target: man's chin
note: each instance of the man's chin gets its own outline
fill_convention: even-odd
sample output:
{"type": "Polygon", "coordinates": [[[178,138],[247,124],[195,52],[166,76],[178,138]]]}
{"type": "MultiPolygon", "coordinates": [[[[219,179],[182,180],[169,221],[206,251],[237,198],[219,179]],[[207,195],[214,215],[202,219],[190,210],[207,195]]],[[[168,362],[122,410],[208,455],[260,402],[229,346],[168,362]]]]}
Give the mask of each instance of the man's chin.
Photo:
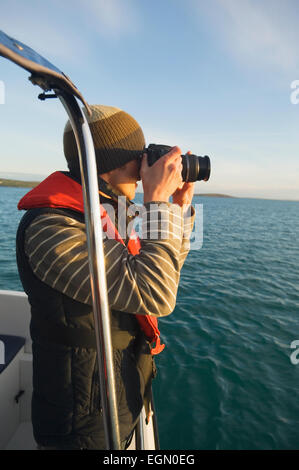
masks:
{"type": "Polygon", "coordinates": [[[135,187],[133,191],[133,189],[128,191],[122,191],[124,196],[128,197],[127,198],[127,199],[132,200],[135,198],[135,192],[136,194],[135,187]]]}

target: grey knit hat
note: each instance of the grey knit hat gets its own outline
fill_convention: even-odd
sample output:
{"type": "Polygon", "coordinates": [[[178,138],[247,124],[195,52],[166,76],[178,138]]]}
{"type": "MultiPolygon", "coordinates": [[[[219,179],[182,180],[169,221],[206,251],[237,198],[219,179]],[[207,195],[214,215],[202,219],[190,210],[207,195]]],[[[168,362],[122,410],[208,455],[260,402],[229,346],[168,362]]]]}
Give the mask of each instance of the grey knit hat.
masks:
{"type": "MultiPolygon", "coordinates": [[[[101,105],[91,105],[92,115],[86,117],[89,123],[94,144],[97,164],[98,173],[102,174],[122,166],[129,161],[138,158],[145,147],[145,140],[142,130],[133,117],[118,108],[101,105]]],[[[65,125],[63,140],[65,158],[66,158],[70,172],[76,175],[80,175],[79,161],[77,148],[74,135],[71,127],[70,120],[65,125]]]]}

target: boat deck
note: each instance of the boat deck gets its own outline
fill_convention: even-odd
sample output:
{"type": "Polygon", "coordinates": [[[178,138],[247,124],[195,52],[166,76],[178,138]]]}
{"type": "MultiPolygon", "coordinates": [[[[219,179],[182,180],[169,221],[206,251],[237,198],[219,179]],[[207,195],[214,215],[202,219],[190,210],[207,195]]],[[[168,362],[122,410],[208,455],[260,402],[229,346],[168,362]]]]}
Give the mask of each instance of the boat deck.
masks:
{"type": "Polygon", "coordinates": [[[37,445],[34,439],[33,434],[32,425],[30,421],[24,422],[19,425],[16,431],[4,449],[5,450],[37,450],[37,445]]]}

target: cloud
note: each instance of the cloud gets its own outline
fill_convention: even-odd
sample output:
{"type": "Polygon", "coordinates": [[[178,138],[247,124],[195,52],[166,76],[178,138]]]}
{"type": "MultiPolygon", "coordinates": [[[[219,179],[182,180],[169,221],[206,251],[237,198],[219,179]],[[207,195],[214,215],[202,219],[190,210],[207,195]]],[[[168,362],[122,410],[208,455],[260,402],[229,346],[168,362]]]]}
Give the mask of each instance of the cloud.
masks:
{"type": "Polygon", "coordinates": [[[87,2],[84,0],[78,0],[78,5],[81,6],[81,15],[87,17],[89,23],[98,34],[110,37],[119,37],[133,33],[135,34],[138,29],[141,22],[134,0],[126,0],[125,2],[122,0],[90,0],[87,2]]]}
{"type": "Polygon", "coordinates": [[[205,17],[221,37],[221,41],[238,60],[244,63],[266,67],[280,68],[284,70],[290,70],[296,68],[299,64],[297,46],[299,38],[297,23],[298,14],[296,9],[297,5],[291,0],[258,0],[210,0],[209,7],[199,7],[197,2],[192,3],[197,10],[198,14],[205,17]]]}
{"type": "Polygon", "coordinates": [[[66,0],[62,2],[58,0],[53,0],[49,3],[45,2],[35,2],[31,1],[23,2],[19,0],[1,0],[1,29],[7,34],[23,42],[51,61],[59,68],[59,64],[78,64],[78,57],[81,57],[81,63],[92,53],[93,47],[97,47],[97,36],[103,36],[109,39],[117,38],[136,33],[141,23],[141,19],[138,14],[137,3],[133,0],[93,0],[66,0]]]}
{"type": "Polygon", "coordinates": [[[1,29],[7,34],[24,43],[52,62],[57,66],[66,62],[76,62],[79,54],[83,53],[86,48],[82,39],[77,33],[75,29],[69,26],[67,21],[63,21],[63,17],[66,13],[62,10],[61,11],[53,9],[56,0],[53,0],[52,5],[45,3],[26,2],[23,3],[18,0],[10,0],[10,2],[3,0],[1,7],[1,29]]]}

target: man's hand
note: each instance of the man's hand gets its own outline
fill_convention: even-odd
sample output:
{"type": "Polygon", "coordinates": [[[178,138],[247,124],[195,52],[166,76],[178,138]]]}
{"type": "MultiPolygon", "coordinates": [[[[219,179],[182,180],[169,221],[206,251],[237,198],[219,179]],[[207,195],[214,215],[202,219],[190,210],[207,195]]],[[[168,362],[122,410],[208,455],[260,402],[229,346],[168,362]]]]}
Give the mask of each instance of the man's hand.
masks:
{"type": "Polygon", "coordinates": [[[173,203],[177,204],[182,207],[182,206],[191,204],[194,192],[194,183],[192,182],[185,182],[182,187],[181,189],[177,189],[173,194],[173,203]]]}
{"type": "Polygon", "coordinates": [[[152,166],[148,166],[147,159],[147,155],[144,153],[140,171],[140,175],[142,180],[144,192],[144,203],[152,201],[158,201],[169,202],[170,197],[182,183],[182,179],[181,175],[182,171],[182,166],[181,151],[179,147],[173,147],[168,153],[156,161],[152,166]]]}
{"type": "MultiPolygon", "coordinates": [[[[191,205],[194,192],[194,183],[192,182],[185,182],[180,185],[172,195],[173,203],[177,204],[182,207],[182,206],[187,205],[185,206],[191,205]]],[[[191,154],[191,151],[188,151],[187,154],[191,154]]]]}

